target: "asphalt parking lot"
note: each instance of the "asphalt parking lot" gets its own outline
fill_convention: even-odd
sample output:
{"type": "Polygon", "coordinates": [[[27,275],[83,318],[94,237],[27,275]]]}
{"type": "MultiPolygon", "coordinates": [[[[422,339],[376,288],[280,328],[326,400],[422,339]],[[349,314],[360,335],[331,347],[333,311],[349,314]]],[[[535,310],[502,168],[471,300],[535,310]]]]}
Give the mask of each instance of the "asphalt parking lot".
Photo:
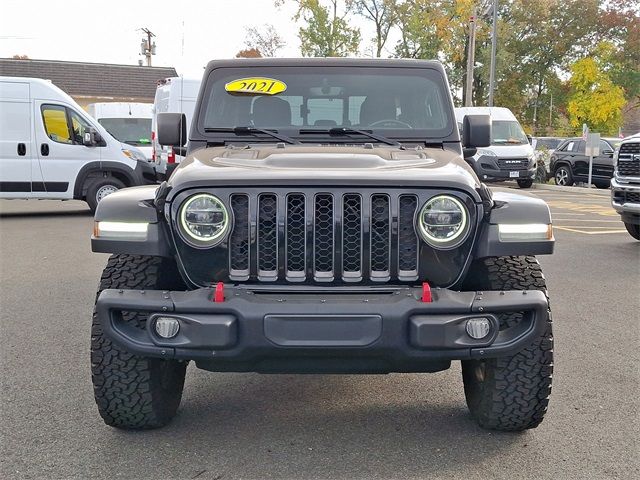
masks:
{"type": "Polygon", "coordinates": [[[549,202],[555,223],[556,254],[540,258],[548,280],[554,318],[556,350],[553,391],[548,416],[538,429],[520,434],[502,434],[480,430],[467,413],[458,363],[444,373],[361,376],[311,376],[208,373],[189,367],[181,410],[173,423],[165,429],[148,432],[122,432],[103,425],[92,397],[89,358],[90,316],[97,283],[107,255],[90,253],[91,215],[83,202],[0,201],[0,420],[1,430],[0,473],[3,478],[189,478],[208,479],[323,478],[440,478],[491,479],[636,478],[640,477],[640,351],[640,294],[640,244],[626,233],[605,192],[538,190],[531,192],[549,202]]]}

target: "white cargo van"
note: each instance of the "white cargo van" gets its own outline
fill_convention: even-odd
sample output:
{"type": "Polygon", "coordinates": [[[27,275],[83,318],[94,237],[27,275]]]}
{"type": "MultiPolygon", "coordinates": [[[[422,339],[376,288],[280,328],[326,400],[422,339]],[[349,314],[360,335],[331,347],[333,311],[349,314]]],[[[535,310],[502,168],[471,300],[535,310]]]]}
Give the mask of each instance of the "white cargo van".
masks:
{"type": "Polygon", "coordinates": [[[155,171],[142,152],[135,147],[119,142],[94,120],[68,95],[50,82],[42,79],[0,76],[0,198],[85,200],[94,211],[100,199],[119,188],[155,182],[155,171]]]}
{"type": "Polygon", "coordinates": [[[181,77],[171,77],[159,81],[156,92],[153,109],[152,134],[153,157],[155,162],[156,171],[161,179],[168,177],[175,166],[183,157],[175,153],[172,147],[160,145],[157,141],[157,114],[162,113],[184,113],[187,121],[186,127],[189,132],[196,102],[202,79],[189,79],[181,77]]]}
{"type": "Polygon", "coordinates": [[[153,109],[153,104],[149,103],[119,102],[90,103],[86,108],[87,112],[94,118],[114,137],[121,142],[134,146],[141,150],[145,155],[148,161],[153,161],[152,154],[151,136],[153,109]]]}
{"type": "Polygon", "coordinates": [[[510,180],[516,180],[520,188],[529,188],[533,183],[536,171],[536,163],[532,146],[517,119],[509,109],[501,107],[464,107],[455,109],[456,119],[460,129],[465,115],[491,115],[491,146],[484,148],[478,148],[475,156],[466,159],[475,171],[480,180],[487,182],[510,180]]]}

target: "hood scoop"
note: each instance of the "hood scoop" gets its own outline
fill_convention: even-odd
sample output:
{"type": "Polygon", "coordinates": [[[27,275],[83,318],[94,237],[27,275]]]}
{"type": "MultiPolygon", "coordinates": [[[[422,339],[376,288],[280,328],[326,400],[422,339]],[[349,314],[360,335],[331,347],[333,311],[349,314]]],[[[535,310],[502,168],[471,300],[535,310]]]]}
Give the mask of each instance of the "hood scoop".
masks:
{"type": "Polygon", "coordinates": [[[307,153],[298,154],[273,154],[261,159],[252,158],[248,155],[226,155],[213,160],[219,165],[249,168],[292,169],[320,170],[325,169],[333,170],[342,169],[392,169],[413,168],[430,164],[436,161],[420,154],[405,154],[399,159],[386,160],[377,155],[365,154],[307,153]]]}

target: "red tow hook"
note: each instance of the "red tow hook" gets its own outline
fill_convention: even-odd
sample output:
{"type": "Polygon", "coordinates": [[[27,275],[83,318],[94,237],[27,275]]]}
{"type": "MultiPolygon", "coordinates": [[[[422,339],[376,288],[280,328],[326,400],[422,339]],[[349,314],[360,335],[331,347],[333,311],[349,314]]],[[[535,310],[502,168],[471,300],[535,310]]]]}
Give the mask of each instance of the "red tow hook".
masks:
{"type": "Polygon", "coordinates": [[[425,303],[431,303],[432,301],[432,295],[431,288],[428,282],[424,282],[422,285],[422,294],[421,301],[425,303]]]}
{"type": "Polygon", "coordinates": [[[212,299],[214,303],[220,303],[224,302],[224,283],[222,282],[218,282],[215,287],[215,289],[214,294],[212,299]]]}

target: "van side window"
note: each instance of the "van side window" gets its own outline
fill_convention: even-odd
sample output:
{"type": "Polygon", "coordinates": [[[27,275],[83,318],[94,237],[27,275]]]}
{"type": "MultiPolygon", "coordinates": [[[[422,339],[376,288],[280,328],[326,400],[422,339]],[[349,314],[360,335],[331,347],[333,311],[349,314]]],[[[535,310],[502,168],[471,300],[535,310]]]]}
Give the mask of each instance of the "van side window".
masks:
{"type": "Polygon", "coordinates": [[[89,131],[90,125],[78,114],[74,111],[70,109],[69,111],[70,113],[72,128],[73,139],[74,143],[82,145],[85,132],[89,131]]]}
{"type": "Polygon", "coordinates": [[[70,133],[65,107],[56,105],[43,105],[41,110],[44,124],[47,135],[52,140],[59,143],[69,144],[73,143],[70,133]]]}

